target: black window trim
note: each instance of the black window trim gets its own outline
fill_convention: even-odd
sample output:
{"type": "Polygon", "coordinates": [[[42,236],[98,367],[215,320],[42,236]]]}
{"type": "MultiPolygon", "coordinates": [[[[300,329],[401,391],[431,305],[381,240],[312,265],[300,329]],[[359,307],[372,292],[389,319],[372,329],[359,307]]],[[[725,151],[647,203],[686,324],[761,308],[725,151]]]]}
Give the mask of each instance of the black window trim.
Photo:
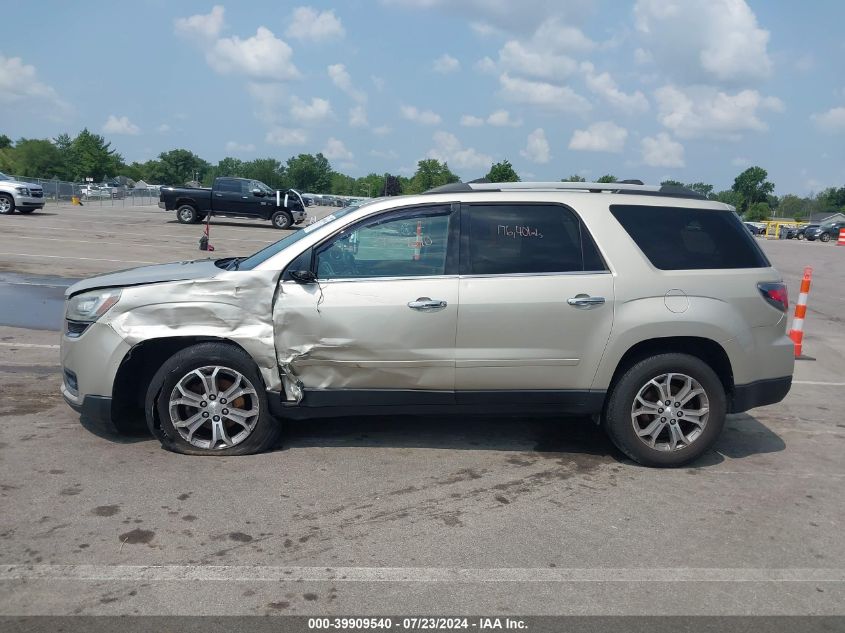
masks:
{"type": "MultiPolygon", "coordinates": [[[[310,247],[311,255],[310,270],[316,275],[316,263],[317,255],[324,246],[342,233],[357,230],[371,224],[379,223],[386,215],[394,219],[400,219],[405,216],[414,216],[420,209],[449,208],[449,213],[432,213],[424,215],[448,215],[450,219],[445,267],[444,275],[364,277],[359,277],[324,279],[317,279],[321,283],[330,283],[347,282],[405,280],[457,277],[458,273],[458,246],[460,215],[460,203],[454,202],[447,202],[437,203],[427,202],[388,209],[373,215],[367,216],[337,229],[332,233],[310,247]]],[[[294,263],[303,253],[294,257],[282,273],[283,280],[290,265],[294,263]]]]}
{"type": "Polygon", "coordinates": [[[516,277],[525,277],[612,274],[610,267],[598,244],[580,214],[569,205],[560,202],[536,201],[474,201],[461,203],[461,225],[459,263],[459,274],[461,278],[516,277]],[[581,252],[582,268],[584,264],[584,244],[585,238],[591,240],[604,268],[599,270],[536,272],[486,273],[474,273],[469,270],[470,237],[469,232],[469,222],[473,207],[510,206],[555,206],[560,207],[572,214],[578,223],[581,252]]]}

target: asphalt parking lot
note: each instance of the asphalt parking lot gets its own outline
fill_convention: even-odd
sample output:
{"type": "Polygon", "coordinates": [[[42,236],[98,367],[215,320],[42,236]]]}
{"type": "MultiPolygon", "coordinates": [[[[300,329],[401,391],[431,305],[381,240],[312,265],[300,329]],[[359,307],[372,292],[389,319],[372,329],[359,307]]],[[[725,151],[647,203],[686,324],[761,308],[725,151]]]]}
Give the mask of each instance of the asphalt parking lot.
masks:
{"type": "MultiPolygon", "coordinates": [[[[152,437],[117,437],[84,426],[59,396],[58,333],[63,288],[68,279],[149,263],[198,258],[201,227],[182,225],[155,207],[49,207],[42,213],[0,218],[0,615],[69,614],[576,614],[845,614],[845,305],[845,248],[817,243],[760,240],[764,250],[783,274],[794,302],[804,265],[815,268],[803,347],[811,359],[797,363],[794,388],[783,403],[732,416],[714,452],[680,470],[650,470],[627,461],[589,421],[577,419],[475,418],[352,418],[288,424],[277,451],[244,458],[194,458],[164,452],[152,437]]],[[[249,254],[283,236],[267,223],[227,220],[213,223],[210,236],[217,256],[249,254]]]]}

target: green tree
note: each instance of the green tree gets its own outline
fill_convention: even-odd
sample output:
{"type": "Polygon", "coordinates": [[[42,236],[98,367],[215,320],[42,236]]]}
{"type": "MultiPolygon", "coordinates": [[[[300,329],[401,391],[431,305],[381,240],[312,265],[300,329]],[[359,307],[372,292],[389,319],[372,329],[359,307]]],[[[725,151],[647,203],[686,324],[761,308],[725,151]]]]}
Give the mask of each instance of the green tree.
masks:
{"type": "Polygon", "coordinates": [[[350,176],[336,172],[331,173],[331,182],[329,190],[324,193],[330,193],[334,195],[353,195],[356,183],[355,179],[350,176]]]}
{"type": "Polygon", "coordinates": [[[173,185],[178,185],[197,180],[202,181],[210,167],[209,163],[187,149],[175,149],[160,154],[157,161],[148,161],[147,166],[151,180],[156,184],[173,185]]]}
{"type": "Polygon", "coordinates": [[[786,218],[801,218],[807,215],[807,210],[808,205],[806,200],[790,193],[781,197],[778,209],[778,216],[786,218]]]}
{"type": "Polygon", "coordinates": [[[741,195],[732,190],[724,190],[711,195],[710,199],[734,206],[734,207],[739,208],[741,201],[741,195]]]}
{"type": "Polygon", "coordinates": [[[599,178],[596,182],[599,183],[612,183],[617,182],[617,178],[613,175],[608,174],[599,178]]]}
{"type": "Polygon", "coordinates": [[[561,182],[586,182],[585,178],[577,174],[573,174],[566,178],[562,179],[561,178],[561,182]]]}
{"type": "Polygon", "coordinates": [[[379,194],[383,196],[397,196],[402,194],[402,186],[400,178],[387,174],[385,176],[384,188],[379,194]]]}
{"type": "Polygon", "coordinates": [[[378,196],[384,187],[384,175],[373,173],[367,174],[367,176],[357,179],[353,195],[362,196],[374,197],[378,196]]]}
{"type": "Polygon", "coordinates": [[[411,180],[409,187],[405,190],[411,193],[420,193],[432,188],[451,183],[460,182],[460,178],[450,170],[446,162],[441,162],[436,159],[423,159],[418,162],[417,170],[411,180]]]}
{"type": "Polygon", "coordinates": [[[81,180],[87,177],[93,178],[95,182],[102,181],[105,177],[116,175],[119,167],[123,162],[122,156],[111,148],[111,143],[106,141],[102,136],[92,133],[85,127],[72,141],[67,150],[67,159],[65,177],[76,180],[81,180]]]}
{"type": "Polygon", "coordinates": [[[665,180],[660,183],[661,186],[681,186],[681,187],[685,186],[684,184],[679,181],[675,180],[665,180]]]}
{"type": "Polygon", "coordinates": [[[10,137],[4,134],[0,134],[0,149],[4,149],[12,147],[13,143],[10,137]]]}
{"type": "Polygon", "coordinates": [[[737,176],[731,189],[742,197],[738,209],[741,213],[745,213],[752,204],[759,202],[763,202],[767,200],[767,196],[773,192],[775,185],[767,180],[768,175],[766,170],[758,166],[754,166],[747,169],[737,176]]]}
{"type": "Polygon", "coordinates": [[[713,185],[708,184],[701,182],[695,182],[697,183],[686,184],[685,186],[690,189],[708,198],[710,197],[714,188],[713,185]]]}
{"type": "Polygon", "coordinates": [[[747,210],[743,216],[746,221],[764,221],[770,219],[772,215],[772,211],[767,202],[756,202],[748,206],[747,210]]]}
{"type": "Polygon", "coordinates": [[[845,211],[845,187],[839,188],[830,187],[820,192],[816,197],[818,210],[824,212],[830,212],[845,211]]]}
{"type": "Polygon", "coordinates": [[[488,181],[495,183],[512,182],[519,182],[520,178],[509,161],[505,159],[501,162],[493,163],[489,171],[485,177],[488,181]]]}
{"type": "MultiPolygon", "coordinates": [[[[272,158],[260,158],[242,163],[239,169],[236,163],[232,162],[230,168],[235,170],[238,176],[254,179],[262,182],[275,189],[287,189],[289,185],[285,166],[279,160],[272,158]]],[[[238,159],[225,159],[223,160],[236,161],[238,159]]]]}
{"type": "Polygon", "coordinates": [[[332,170],[331,165],[321,152],[315,155],[303,154],[289,158],[287,162],[287,174],[292,187],[304,192],[321,193],[330,193],[332,170]]]}
{"type": "Polygon", "coordinates": [[[13,155],[14,170],[16,175],[40,178],[55,178],[63,172],[64,163],[63,158],[59,150],[51,141],[44,139],[20,139],[15,144],[13,155]]]}

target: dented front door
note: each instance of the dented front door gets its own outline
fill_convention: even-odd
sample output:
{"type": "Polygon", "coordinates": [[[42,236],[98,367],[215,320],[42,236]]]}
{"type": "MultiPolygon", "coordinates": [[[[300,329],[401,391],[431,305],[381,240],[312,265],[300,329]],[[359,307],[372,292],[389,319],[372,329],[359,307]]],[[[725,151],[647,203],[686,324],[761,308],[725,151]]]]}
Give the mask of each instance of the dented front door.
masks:
{"type": "MultiPolygon", "coordinates": [[[[299,382],[307,400],[310,392],[344,390],[370,390],[353,394],[373,404],[404,391],[423,398],[436,392],[454,389],[459,280],[456,274],[452,274],[449,253],[458,213],[452,214],[448,204],[401,211],[371,219],[349,228],[316,249],[311,265],[318,282],[305,284],[282,280],[274,309],[274,324],[277,356],[283,371],[299,382]],[[383,390],[395,390],[386,395],[383,390]]],[[[452,395],[437,394],[440,399],[452,395]]]]}

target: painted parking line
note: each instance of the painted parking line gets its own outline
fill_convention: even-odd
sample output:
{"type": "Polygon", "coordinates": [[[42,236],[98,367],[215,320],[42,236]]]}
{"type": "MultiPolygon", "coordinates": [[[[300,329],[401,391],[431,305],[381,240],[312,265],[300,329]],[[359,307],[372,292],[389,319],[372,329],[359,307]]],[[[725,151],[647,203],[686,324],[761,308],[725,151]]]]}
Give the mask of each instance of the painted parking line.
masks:
{"type": "Polygon", "coordinates": [[[794,385],[803,385],[822,386],[841,387],[845,386],[845,382],[833,382],[813,381],[797,380],[793,380],[792,383],[794,385]]]}
{"type": "Polygon", "coordinates": [[[710,582],[733,583],[845,583],[845,569],[835,568],[466,568],[442,567],[315,567],[196,565],[46,565],[12,564],[0,566],[0,580],[126,581],[131,582],[156,581],[269,582],[382,582],[405,583],[510,583],[643,583],[710,582]]]}
{"type": "Polygon", "coordinates": [[[60,346],[57,344],[46,344],[24,343],[0,342],[0,347],[18,348],[35,349],[59,349],[60,346]]]}
{"type": "Polygon", "coordinates": [[[141,260],[115,259],[94,258],[48,255],[18,253],[0,252],[0,256],[21,257],[41,258],[62,259],[88,261],[98,261],[118,263],[128,263],[151,264],[161,263],[159,262],[141,260]]]}
{"type": "MultiPolygon", "coordinates": [[[[64,227],[38,226],[39,229],[58,231],[66,232],[64,231],[83,232],[88,234],[97,233],[110,233],[116,236],[134,236],[148,238],[172,238],[188,240],[196,242],[196,236],[167,234],[159,235],[147,233],[135,233],[122,231],[113,229],[109,231],[93,228],[84,229],[64,227]]],[[[219,237],[215,236],[214,241],[258,242],[268,244],[278,241],[255,238],[241,238],[219,237]]],[[[19,237],[15,234],[8,233],[4,234],[11,237],[19,237]]],[[[127,246],[124,242],[121,246],[127,246]]],[[[287,234],[283,234],[280,238],[287,234]]]]}

